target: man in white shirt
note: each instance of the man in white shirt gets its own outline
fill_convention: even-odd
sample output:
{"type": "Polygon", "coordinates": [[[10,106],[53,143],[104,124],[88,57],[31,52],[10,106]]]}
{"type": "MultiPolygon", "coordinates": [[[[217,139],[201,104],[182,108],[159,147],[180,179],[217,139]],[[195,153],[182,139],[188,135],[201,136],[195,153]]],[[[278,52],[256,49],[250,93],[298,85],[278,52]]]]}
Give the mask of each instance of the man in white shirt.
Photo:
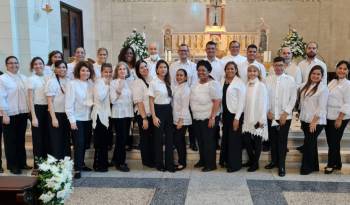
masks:
{"type": "Polygon", "coordinates": [[[257,56],[257,51],[258,49],[256,45],[252,44],[247,47],[247,60],[242,63],[239,65],[238,66],[238,71],[241,78],[246,84],[247,82],[247,74],[248,66],[253,63],[258,66],[261,72],[261,76],[264,80],[266,77],[266,70],[263,64],[260,63],[256,60],[257,56]]]}
{"type": "Polygon", "coordinates": [[[159,47],[157,43],[155,42],[153,42],[148,45],[148,47],[149,57],[144,60],[147,62],[147,66],[149,70],[150,75],[154,78],[156,77],[156,66],[157,62],[161,59],[159,55],[159,47]]]}
{"type": "Polygon", "coordinates": [[[228,63],[227,62],[233,61],[234,62],[238,65],[239,65],[246,61],[246,57],[241,55],[240,54],[240,43],[238,41],[234,40],[230,42],[229,47],[230,54],[222,58],[221,60],[224,66],[228,63]]]}
{"type": "Polygon", "coordinates": [[[184,44],[181,44],[178,50],[179,60],[175,62],[170,65],[170,70],[169,72],[171,80],[171,86],[173,86],[177,85],[176,78],[176,74],[177,70],[181,68],[185,69],[187,73],[187,77],[188,83],[190,87],[196,83],[198,78],[197,74],[196,65],[196,64],[190,61],[189,56],[190,53],[188,45],[184,44]]]}
{"type": "Polygon", "coordinates": [[[316,42],[310,41],[306,46],[306,59],[300,62],[298,66],[300,67],[302,74],[302,83],[307,82],[310,71],[315,65],[319,65],[323,68],[324,74],[322,79],[322,83],[327,84],[327,68],[326,64],[322,61],[316,58],[318,50],[318,45],[316,42]]]}
{"type": "Polygon", "coordinates": [[[216,57],[216,49],[217,51],[216,43],[212,41],[208,41],[206,45],[206,51],[207,57],[203,60],[205,60],[209,61],[212,67],[212,71],[210,72],[210,76],[214,78],[214,80],[215,80],[221,83],[221,82],[224,77],[224,66],[220,60],[216,57]]]}
{"type": "Polygon", "coordinates": [[[284,58],[286,66],[285,70],[284,72],[289,75],[293,77],[298,88],[302,82],[302,75],[301,70],[298,65],[294,62],[292,62],[293,56],[293,54],[290,47],[284,47],[281,49],[280,56],[284,58]]]}
{"type": "Polygon", "coordinates": [[[276,57],[273,61],[273,68],[275,72],[275,75],[269,75],[266,79],[266,84],[268,92],[269,101],[268,118],[268,124],[269,138],[271,146],[271,163],[265,166],[265,169],[270,169],[278,167],[278,173],[281,177],[285,176],[285,161],[287,149],[287,145],[289,129],[291,124],[292,114],[293,108],[294,108],[297,96],[297,92],[296,85],[292,77],[283,73],[286,66],[284,58],[280,57],[276,57]]]}

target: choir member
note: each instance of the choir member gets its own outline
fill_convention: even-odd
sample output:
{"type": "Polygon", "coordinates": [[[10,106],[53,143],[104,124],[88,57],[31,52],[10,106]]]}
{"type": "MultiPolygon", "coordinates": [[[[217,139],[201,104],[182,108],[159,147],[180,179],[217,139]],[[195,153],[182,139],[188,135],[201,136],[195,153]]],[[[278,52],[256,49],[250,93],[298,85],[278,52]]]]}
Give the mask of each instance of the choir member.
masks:
{"type": "Polygon", "coordinates": [[[273,61],[273,67],[275,75],[269,75],[266,80],[266,84],[268,92],[269,99],[268,118],[268,126],[269,138],[271,145],[271,162],[265,166],[266,169],[270,169],[278,167],[278,173],[281,177],[285,176],[285,162],[287,150],[288,135],[291,123],[293,109],[295,105],[297,96],[297,87],[293,77],[289,76],[284,73],[286,66],[284,58],[280,57],[276,57],[273,61]]]}
{"type": "Polygon", "coordinates": [[[171,103],[172,97],[172,93],[170,85],[169,67],[166,61],[162,60],[157,61],[156,69],[157,77],[153,79],[150,83],[149,88],[149,92],[150,110],[152,115],[152,119],[154,126],[154,140],[155,162],[155,167],[160,171],[165,171],[174,172],[175,170],[173,156],[173,120],[171,103]],[[163,141],[165,145],[165,161],[163,158],[163,141]]]}
{"type": "Polygon", "coordinates": [[[21,169],[32,169],[26,164],[25,135],[29,110],[28,108],[26,84],[27,78],[23,75],[19,73],[19,64],[18,59],[14,56],[8,56],[5,60],[6,68],[6,72],[0,76],[0,112],[3,117],[3,129],[5,154],[8,168],[12,174],[21,174],[21,169]]]}
{"type": "Polygon", "coordinates": [[[323,128],[326,123],[327,107],[328,93],[328,89],[326,85],[321,82],[324,75],[324,69],[319,65],[315,65],[310,71],[307,82],[301,86],[300,95],[300,113],[301,127],[303,131],[305,136],[304,140],[302,162],[300,172],[301,175],[307,175],[314,171],[319,171],[318,153],[317,144],[317,139],[323,128]]]}
{"type": "Polygon", "coordinates": [[[74,61],[72,62],[67,65],[67,75],[68,79],[73,80],[74,80],[75,76],[74,75],[74,71],[75,67],[78,62],[83,61],[85,60],[86,52],[84,48],[82,47],[77,47],[74,52],[74,61]]]}
{"type": "Polygon", "coordinates": [[[116,144],[113,157],[116,169],[123,172],[129,172],[129,169],[126,163],[126,152],[125,148],[129,134],[131,122],[131,118],[133,117],[133,108],[132,93],[131,88],[126,78],[129,72],[129,66],[124,62],[119,62],[116,67],[114,71],[113,81],[111,82],[110,89],[110,98],[112,105],[112,111],[111,116],[116,133],[117,133],[116,144]]]}
{"type": "Polygon", "coordinates": [[[95,77],[96,79],[101,77],[101,68],[102,64],[107,62],[108,55],[108,51],[107,49],[102,47],[97,50],[97,61],[93,64],[95,75],[95,77]]]}
{"type": "Polygon", "coordinates": [[[262,140],[267,140],[268,136],[267,121],[267,116],[268,98],[267,89],[265,85],[262,81],[260,66],[254,63],[248,66],[247,75],[248,79],[247,88],[246,100],[244,112],[243,130],[242,128],[244,145],[247,151],[249,159],[247,163],[243,164],[244,167],[249,167],[247,172],[253,172],[259,169],[259,160],[261,152],[262,144],[261,146],[262,140]]]}
{"type": "Polygon", "coordinates": [[[136,114],[136,118],[138,125],[140,136],[140,149],[142,164],[145,166],[152,168],[155,166],[154,145],[153,127],[152,116],[150,111],[148,91],[149,85],[152,77],[149,71],[148,65],[145,60],[138,60],[136,64],[135,68],[138,79],[136,79],[132,87],[133,101],[135,105],[136,114]]]}
{"type": "Polygon", "coordinates": [[[192,124],[192,120],[189,108],[190,94],[190,88],[187,82],[187,73],[185,69],[179,68],[176,73],[176,80],[178,85],[173,87],[173,122],[175,126],[174,137],[174,141],[175,145],[178,155],[178,165],[176,166],[176,170],[182,170],[187,166],[186,159],[187,155],[186,148],[186,142],[185,137],[186,131],[188,126],[192,124]]]}
{"type": "Polygon", "coordinates": [[[224,65],[231,61],[235,62],[237,66],[238,66],[244,62],[245,60],[246,62],[246,57],[241,55],[240,54],[240,43],[238,41],[234,40],[230,42],[229,47],[230,54],[222,58],[222,61],[224,65]]]}
{"type": "Polygon", "coordinates": [[[216,149],[215,126],[217,126],[219,121],[218,117],[219,113],[222,92],[219,83],[211,78],[209,74],[211,72],[212,68],[211,64],[207,61],[201,59],[197,64],[197,69],[199,81],[191,87],[190,105],[192,110],[193,116],[193,129],[195,137],[198,139],[200,159],[195,165],[196,169],[202,167],[202,171],[205,172],[211,171],[216,169],[216,149]]]}
{"type": "Polygon", "coordinates": [[[247,60],[242,62],[238,67],[241,78],[245,83],[247,83],[249,79],[247,79],[247,75],[248,67],[249,65],[254,63],[254,65],[258,66],[259,69],[261,74],[262,80],[265,80],[266,76],[266,70],[263,64],[259,63],[256,59],[257,59],[258,49],[256,45],[252,44],[247,47],[247,60]]]}
{"type": "Polygon", "coordinates": [[[50,52],[48,56],[48,61],[45,67],[43,72],[45,76],[50,76],[54,75],[55,66],[55,62],[61,60],[63,60],[63,54],[62,52],[57,50],[54,50],[50,52]]]}
{"type": "Polygon", "coordinates": [[[75,65],[74,72],[74,80],[68,82],[67,87],[65,102],[65,110],[69,121],[73,139],[74,151],[74,167],[75,171],[74,178],[78,179],[81,178],[81,171],[91,171],[91,168],[86,167],[84,161],[85,155],[86,143],[91,136],[92,132],[91,110],[93,103],[93,86],[94,72],[92,64],[86,61],[80,61],[75,65]]]}
{"type": "Polygon", "coordinates": [[[328,154],[328,163],[325,169],[325,174],[331,174],[335,170],[341,170],[342,166],[340,151],[340,143],[345,129],[349,121],[350,117],[350,97],[349,93],[350,87],[350,82],[347,78],[349,72],[350,66],[349,62],[345,61],[340,61],[336,66],[336,78],[330,82],[328,86],[329,90],[329,94],[327,108],[327,124],[325,129],[326,131],[327,142],[329,147],[328,154]]]}
{"type": "Polygon", "coordinates": [[[242,162],[242,139],[241,132],[242,134],[243,113],[245,101],[246,91],[246,86],[244,82],[240,79],[238,71],[238,67],[236,63],[230,60],[225,66],[225,79],[223,87],[222,106],[222,111],[223,133],[221,147],[220,160],[220,164],[224,165],[229,173],[240,170],[242,162]]]}
{"type": "Polygon", "coordinates": [[[95,171],[102,172],[108,171],[108,145],[109,135],[108,130],[109,126],[109,117],[111,116],[110,97],[110,83],[112,79],[112,75],[113,71],[112,65],[108,63],[102,63],[100,72],[101,74],[101,78],[97,78],[95,81],[93,93],[94,101],[94,105],[92,111],[91,117],[93,121],[94,145],[95,150],[93,167],[95,171]]]}
{"type": "Polygon", "coordinates": [[[152,42],[148,45],[148,49],[149,57],[145,59],[145,61],[147,64],[149,72],[151,77],[154,78],[156,77],[156,63],[161,59],[159,55],[159,48],[158,43],[154,42],[152,42]]]}

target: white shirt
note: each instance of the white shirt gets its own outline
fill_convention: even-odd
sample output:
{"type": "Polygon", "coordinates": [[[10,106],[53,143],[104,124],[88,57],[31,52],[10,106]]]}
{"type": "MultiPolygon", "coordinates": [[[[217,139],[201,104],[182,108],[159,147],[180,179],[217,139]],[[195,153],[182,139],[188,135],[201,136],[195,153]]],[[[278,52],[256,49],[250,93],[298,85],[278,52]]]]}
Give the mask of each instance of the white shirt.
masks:
{"type": "Polygon", "coordinates": [[[183,119],[183,125],[191,125],[192,121],[190,112],[189,108],[190,98],[190,88],[187,83],[183,83],[179,85],[174,87],[173,92],[173,121],[175,125],[176,125],[180,118],[183,119]]]}
{"type": "Polygon", "coordinates": [[[350,119],[350,92],[349,94],[350,88],[350,81],[346,79],[339,80],[335,79],[328,84],[329,92],[329,94],[327,108],[327,119],[334,120],[336,120],[339,115],[340,111],[341,112],[345,114],[344,119],[350,119]]]}
{"type": "MultiPolygon", "coordinates": [[[[285,68],[284,73],[292,77],[293,77],[294,80],[297,86],[298,89],[302,82],[302,75],[301,70],[298,65],[294,62],[292,62],[285,68]]],[[[275,74],[274,69],[272,66],[270,69],[269,75],[273,75],[275,74]]]]}
{"type": "Polygon", "coordinates": [[[0,77],[0,110],[2,110],[9,116],[17,115],[18,114],[28,113],[29,111],[27,100],[27,89],[25,85],[26,81],[27,83],[27,79],[24,75],[17,73],[18,74],[13,74],[7,71],[2,75],[0,77]]]}
{"type": "Polygon", "coordinates": [[[54,71],[55,67],[53,63],[51,66],[45,65],[43,72],[44,76],[46,76],[51,77],[54,73],[54,71]]]}
{"type": "Polygon", "coordinates": [[[130,118],[134,116],[133,111],[133,105],[132,92],[130,86],[126,80],[118,79],[116,79],[111,82],[110,87],[110,98],[112,105],[112,110],[111,117],[114,118],[130,118]],[[120,94],[117,93],[118,90],[120,94]]]}
{"type": "Polygon", "coordinates": [[[105,79],[103,78],[99,78],[95,81],[94,85],[93,94],[93,103],[94,103],[91,115],[91,117],[93,121],[93,128],[97,127],[96,126],[97,116],[102,124],[106,127],[108,128],[109,126],[109,117],[111,116],[110,97],[110,89],[109,85],[105,83],[105,79]]]}
{"type": "Polygon", "coordinates": [[[219,59],[215,57],[213,61],[211,61],[207,58],[203,60],[209,61],[212,67],[212,71],[210,72],[210,76],[214,78],[215,81],[221,82],[225,75],[224,68],[224,64],[219,59]]]}
{"type": "Polygon", "coordinates": [[[229,113],[235,114],[235,119],[239,120],[244,110],[245,102],[246,91],[246,87],[245,83],[238,77],[236,75],[228,87],[226,93],[226,103],[227,109],[231,112],[229,113]]]}
{"type": "Polygon", "coordinates": [[[71,80],[75,79],[74,78],[74,69],[76,65],[76,62],[74,61],[71,63],[67,64],[67,78],[71,80]]]}
{"type": "Polygon", "coordinates": [[[93,103],[93,83],[90,81],[82,81],[78,79],[75,79],[67,83],[67,88],[65,102],[65,110],[70,123],[76,123],[76,121],[87,121],[91,120],[91,114],[93,103]]]}
{"type": "MultiPolygon", "coordinates": [[[[198,82],[196,84],[191,87],[190,104],[193,116],[193,119],[200,120],[202,120],[209,119],[212,111],[213,104],[212,100],[222,99],[222,90],[220,85],[221,84],[214,80],[211,80],[206,83],[202,84],[198,82]]],[[[219,112],[219,110],[217,114],[221,113],[219,112]]]]}
{"type": "Polygon", "coordinates": [[[66,92],[67,82],[68,84],[68,79],[66,78],[62,79],[61,77],[60,80],[60,84],[58,81],[56,77],[57,76],[52,76],[48,81],[45,88],[46,96],[51,97],[49,96],[53,97],[53,107],[55,112],[60,113],[65,113],[65,93],[62,92],[60,85],[61,85],[64,92],[66,92]]]}
{"type": "Polygon", "coordinates": [[[263,64],[262,64],[255,60],[253,63],[249,63],[248,61],[245,61],[239,65],[238,66],[238,71],[240,76],[242,80],[246,83],[248,82],[248,75],[247,77],[248,71],[248,67],[250,64],[254,64],[257,65],[260,70],[262,78],[265,79],[266,77],[266,70],[263,64]]]}
{"type": "Polygon", "coordinates": [[[168,93],[165,82],[156,77],[151,81],[149,85],[148,94],[150,97],[154,97],[154,104],[161,104],[159,105],[166,104],[170,104],[171,102],[171,97],[168,96],[168,93]]]}
{"type": "MultiPolygon", "coordinates": [[[[134,104],[135,104],[142,102],[144,106],[145,112],[147,116],[151,116],[149,101],[148,88],[147,86],[142,79],[138,79],[133,83],[132,90],[133,100],[134,104]]],[[[138,107],[136,104],[135,109],[135,112],[139,114],[140,114],[138,111],[138,107]]],[[[150,81],[146,82],[149,84],[150,81]]]]}
{"type": "Polygon", "coordinates": [[[95,73],[95,78],[98,79],[96,78],[101,78],[101,66],[103,65],[101,65],[96,62],[96,63],[93,64],[93,68],[95,73]]]}
{"type": "MultiPolygon", "coordinates": [[[[314,117],[314,116],[318,116],[319,118],[318,124],[323,125],[327,124],[326,123],[327,107],[328,96],[329,92],[327,87],[324,83],[320,83],[316,92],[311,96],[308,95],[304,97],[304,92],[299,95],[301,95],[300,100],[300,105],[301,109],[300,114],[300,120],[310,124],[314,117]]],[[[311,85],[309,89],[310,90],[306,91],[307,95],[310,91],[314,86],[315,85],[311,85]]],[[[303,88],[305,84],[303,84],[300,89],[302,89],[303,88]]]]}
{"type": "Polygon", "coordinates": [[[324,75],[322,79],[322,83],[326,85],[327,83],[327,67],[325,63],[320,60],[316,58],[313,59],[315,60],[313,60],[309,63],[306,59],[301,61],[298,65],[300,67],[302,74],[302,83],[307,82],[309,74],[313,66],[314,67],[315,65],[319,65],[323,68],[324,74],[324,75]]]}
{"type": "Polygon", "coordinates": [[[296,102],[297,94],[297,88],[295,83],[292,77],[288,75],[284,74],[283,74],[279,76],[275,75],[269,75],[266,79],[266,86],[268,91],[269,101],[269,111],[274,114],[273,115],[275,120],[279,120],[280,119],[280,115],[284,112],[288,113],[288,118],[286,119],[292,119],[292,112],[296,102]]]}
{"type": "Polygon", "coordinates": [[[179,84],[177,83],[176,78],[176,74],[177,70],[181,68],[187,71],[187,81],[190,87],[192,86],[197,82],[198,78],[196,67],[196,64],[194,63],[189,60],[186,61],[186,63],[183,63],[179,60],[170,65],[170,70],[169,72],[171,80],[171,86],[175,86],[179,84]]]}
{"type": "Polygon", "coordinates": [[[149,69],[149,73],[153,79],[154,78],[157,76],[156,71],[156,66],[157,62],[161,59],[158,54],[157,57],[157,58],[153,60],[152,61],[151,57],[149,57],[145,59],[144,60],[146,61],[148,69],[149,69]]]}
{"type": "Polygon", "coordinates": [[[222,58],[221,60],[224,66],[229,62],[232,61],[236,63],[238,65],[239,65],[246,61],[247,59],[246,57],[238,54],[239,55],[234,56],[232,55],[228,55],[222,58]]]}
{"type": "Polygon", "coordinates": [[[35,74],[32,75],[32,76],[28,78],[28,81],[27,88],[32,90],[33,92],[33,103],[36,105],[47,105],[47,99],[45,89],[46,89],[45,87],[48,80],[48,78],[44,76],[39,76],[35,74]]]}

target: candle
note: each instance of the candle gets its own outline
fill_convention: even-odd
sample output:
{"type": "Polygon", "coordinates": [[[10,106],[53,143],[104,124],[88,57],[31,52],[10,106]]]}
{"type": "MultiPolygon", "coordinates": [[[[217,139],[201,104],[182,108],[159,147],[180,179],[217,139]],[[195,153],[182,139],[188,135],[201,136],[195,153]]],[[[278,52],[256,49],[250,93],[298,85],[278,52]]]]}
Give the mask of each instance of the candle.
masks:
{"type": "Polygon", "coordinates": [[[266,63],[268,62],[268,51],[264,51],[263,56],[263,62],[266,63]]]}
{"type": "Polygon", "coordinates": [[[165,61],[168,61],[167,52],[165,49],[164,53],[164,57],[165,61]]]}
{"type": "Polygon", "coordinates": [[[168,55],[167,53],[168,58],[168,62],[171,62],[172,60],[172,51],[170,50],[167,51],[168,55]]]}

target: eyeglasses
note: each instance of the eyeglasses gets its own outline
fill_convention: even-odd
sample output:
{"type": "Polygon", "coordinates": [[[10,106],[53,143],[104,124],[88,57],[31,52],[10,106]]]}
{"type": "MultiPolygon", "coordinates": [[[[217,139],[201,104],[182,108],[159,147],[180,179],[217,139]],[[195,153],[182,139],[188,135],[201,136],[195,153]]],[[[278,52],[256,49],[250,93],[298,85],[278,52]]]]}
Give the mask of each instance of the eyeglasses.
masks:
{"type": "Polygon", "coordinates": [[[10,62],[6,64],[12,65],[16,65],[20,63],[17,62],[10,62]]]}

